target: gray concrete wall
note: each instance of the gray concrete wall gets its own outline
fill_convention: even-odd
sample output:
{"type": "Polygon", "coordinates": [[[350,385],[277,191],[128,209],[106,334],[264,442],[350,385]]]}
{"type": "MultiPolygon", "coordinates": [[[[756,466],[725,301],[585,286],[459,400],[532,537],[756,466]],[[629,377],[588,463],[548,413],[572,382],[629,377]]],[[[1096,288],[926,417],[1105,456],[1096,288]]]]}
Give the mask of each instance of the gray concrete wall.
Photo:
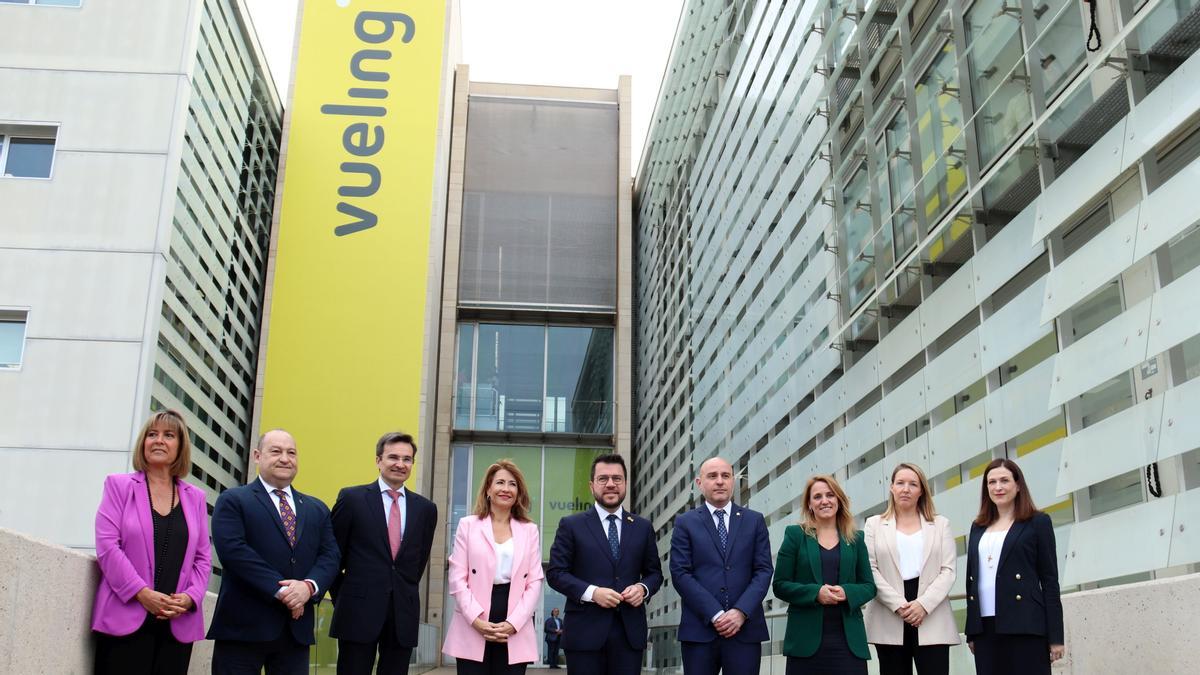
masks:
{"type": "MultiPolygon", "coordinates": [[[[95,586],[100,578],[94,557],[0,527],[0,674],[49,673],[68,675],[91,673],[93,643],[89,627],[95,586]]],[[[1066,627],[1067,658],[1055,667],[1053,672],[1076,674],[1109,673],[1174,674],[1194,671],[1194,658],[1200,648],[1200,573],[1071,594],[1063,597],[1066,627]]],[[[195,644],[190,672],[196,675],[210,672],[212,642],[202,641],[195,644]]],[[[964,647],[958,647],[952,659],[952,673],[974,673],[972,660],[964,647]]],[[[764,659],[763,673],[783,672],[783,658],[764,659]]],[[[216,596],[211,593],[203,606],[208,624],[216,596]]]]}
{"type": "MultiPolygon", "coordinates": [[[[0,674],[52,673],[66,675],[83,675],[91,673],[94,646],[90,626],[95,589],[100,577],[95,557],[0,527],[0,674]]],[[[211,672],[211,641],[199,641],[193,649],[190,673],[197,675],[211,672]]],[[[210,593],[204,605],[207,626],[215,601],[215,595],[210,593]]]]}

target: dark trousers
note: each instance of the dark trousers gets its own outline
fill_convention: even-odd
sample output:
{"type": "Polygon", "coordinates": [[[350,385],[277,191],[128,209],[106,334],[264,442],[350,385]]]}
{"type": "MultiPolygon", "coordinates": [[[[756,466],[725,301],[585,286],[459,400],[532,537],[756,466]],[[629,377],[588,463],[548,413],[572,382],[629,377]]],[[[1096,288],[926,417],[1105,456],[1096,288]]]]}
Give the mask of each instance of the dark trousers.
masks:
{"type": "Polygon", "coordinates": [[[113,636],[96,632],[95,675],[185,675],[188,670],[192,648],[192,643],[180,643],[171,632],[169,621],[155,619],[147,614],[147,619],[138,630],[128,636],[113,636]]]}
{"type": "Polygon", "coordinates": [[[719,636],[710,642],[681,642],[682,662],[685,675],[716,675],[721,672],[727,675],[758,675],[761,655],[761,643],[754,642],[745,643],[719,636]]]}
{"type": "Polygon", "coordinates": [[[570,675],[638,675],[641,670],[642,650],[633,648],[628,641],[623,623],[618,612],[612,621],[606,641],[602,649],[593,651],[573,650],[566,650],[567,668],[570,675]]]}
{"type": "Polygon", "coordinates": [[[378,675],[407,675],[413,647],[402,646],[397,642],[393,606],[389,603],[389,609],[380,633],[374,641],[363,643],[342,639],[338,640],[337,675],[369,675],[376,664],[376,655],[378,652],[378,664],[375,671],[378,675]]]}
{"type": "Polygon", "coordinates": [[[546,641],[546,663],[552,668],[559,668],[558,662],[559,660],[560,644],[560,640],[556,640],[554,641],[546,641]]]}
{"type": "MultiPolygon", "coordinates": [[[[915,664],[918,675],[949,675],[949,645],[933,645],[919,646],[918,629],[906,623],[903,627],[903,645],[891,645],[875,644],[879,662],[880,675],[911,675],[915,664]]],[[[919,578],[904,581],[905,600],[912,601],[917,598],[919,587],[919,578]]]]}
{"type": "Polygon", "coordinates": [[[228,640],[215,640],[212,663],[212,675],[259,675],[265,667],[266,675],[307,675],[309,668],[309,645],[303,645],[296,641],[289,629],[285,628],[279,637],[274,640],[265,642],[248,642],[228,640]]]}
{"type": "MultiPolygon", "coordinates": [[[[456,659],[457,675],[524,675],[527,663],[509,664],[507,643],[485,642],[483,661],[473,661],[461,658],[456,659]]],[[[493,585],[488,622],[499,623],[506,620],[510,585],[506,584],[493,585]]],[[[532,630],[531,624],[526,630],[532,630]]]]}
{"type": "Polygon", "coordinates": [[[974,653],[977,675],[1006,675],[1010,673],[1018,673],[1022,675],[1049,675],[1051,671],[1048,640],[1045,636],[1000,634],[996,633],[994,617],[982,617],[983,633],[968,637],[968,641],[974,641],[974,653]]]}

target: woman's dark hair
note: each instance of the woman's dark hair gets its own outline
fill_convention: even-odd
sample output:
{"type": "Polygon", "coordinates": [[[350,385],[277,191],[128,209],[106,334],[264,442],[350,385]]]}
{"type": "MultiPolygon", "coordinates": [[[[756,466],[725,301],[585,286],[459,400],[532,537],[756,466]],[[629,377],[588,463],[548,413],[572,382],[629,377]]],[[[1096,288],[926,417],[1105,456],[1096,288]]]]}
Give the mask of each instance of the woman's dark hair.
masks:
{"type": "Polygon", "coordinates": [[[1026,522],[1039,512],[1033,501],[1020,467],[1014,462],[1006,458],[994,459],[988,464],[984,472],[981,487],[981,500],[980,509],[974,523],[982,527],[988,527],[999,519],[998,509],[991,499],[988,488],[988,476],[994,469],[1004,468],[1010,471],[1017,486],[1018,491],[1014,499],[1014,522],[1026,522]]]}

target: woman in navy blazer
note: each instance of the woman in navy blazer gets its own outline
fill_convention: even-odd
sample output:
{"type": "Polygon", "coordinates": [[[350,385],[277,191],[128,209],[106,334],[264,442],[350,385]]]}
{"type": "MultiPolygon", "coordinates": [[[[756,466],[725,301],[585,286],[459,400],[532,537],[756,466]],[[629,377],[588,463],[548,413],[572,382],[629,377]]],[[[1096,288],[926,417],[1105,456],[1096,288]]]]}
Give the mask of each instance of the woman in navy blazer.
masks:
{"type": "Polygon", "coordinates": [[[1055,538],[1050,517],[1036,509],[1019,466],[1009,459],[995,459],[987,466],[983,477],[980,512],[971,528],[967,552],[967,606],[966,633],[979,675],[1014,673],[1049,675],[1051,663],[1063,657],[1065,651],[1063,617],[1060,595],[1055,538]]]}
{"type": "Polygon", "coordinates": [[[184,419],[174,411],[155,412],[142,428],[133,450],[134,473],[108,475],[95,521],[97,561],[102,572],[94,603],[92,627],[97,636],[95,671],[98,675],[109,673],[187,673],[193,642],[204,637],[202,604],[210,578],[211,561],[206,504],[203,491],[181,480],[190,471],[190,443],[184,419]]]}

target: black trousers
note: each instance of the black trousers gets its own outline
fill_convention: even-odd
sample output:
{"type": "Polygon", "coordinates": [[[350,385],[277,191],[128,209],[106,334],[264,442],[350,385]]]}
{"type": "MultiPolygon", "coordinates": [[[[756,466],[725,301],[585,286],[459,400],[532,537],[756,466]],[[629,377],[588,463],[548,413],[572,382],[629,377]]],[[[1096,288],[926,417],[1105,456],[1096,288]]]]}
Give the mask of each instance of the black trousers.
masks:
{"type": "Polygon", "coordinates": [[[559,660],[560,644],[560,640],[556,640],[554,641],[546,641],[546,662],[550,668],[559,668],[558,662],[559,660]]]}
{"type": "MultiPolygon", "coordinates": [[[[903,629],[903,645],[890,645],[876,644],[880,675],[911,675],[915,664],[918,675],[949,675],[949,645],[919,645],[918,629],[904,622],[903,629]]],[[[911,602],[917,598],[919,587],[919,578],[904,580],[904,589],[905,599],[911,602]]]]}
{"type": "Polygon", "coordinates": [[[187,675],[193,644],[179,642],[170,631],[170,621],[156,619],[148,614],[146,620],[138,630],[128,636],[114,636],[96,632],[96,647],[94,667],[96,675],[187,675]]]}
{"type": "MultiPolygon", "coordinates": [[[[460,658],[456,659],[457,675],[524,675],[527,663],[509,664],[507,643],[485,642],[483,661],[473,661],[460,658]]],[[[497,584],[493,586],[488,621],[494,623],[506,621],[510,584],[497,584]]]]}
{"type": "Polygon", "coordinates": [[[760,671],[761,655],[761,642],[744,643],[732,638],[724,638],[719,636],[710,642],[680,642],[684,674],[689,675],[717,675],[721,673],[725,675],[758,675],[760,671]]]}
{"type": "Polygon", "coordinates": [[[606,642],[602,649],[593,651],[573,650],[566,650],[567,668],[569,675],[638,675],[641,671],[641,665],[643,650],[633,648],[628,639],[620,614],[616,613],[610,627],[606,642]]]}
{"type": "Polygon", "coordinates": [[[338,640],[337,675],[370,675],[372,666],[376,666],[375,672],[379,675],[407,675],[413,647],[402,646],[397,643],[393,606],[389,602],[389,610],[379,635],[374,642],[361,643],[342,639],[338,640]],[[378,652],[378,665],[375,657],[378,652]]]}
{"type": "Polygon", "coordinates": [[[1049,657],[1049,644],[1046,636],[1028,635],[1000,634],[996,633],[994,617],[982,617],[983,633],[967,638],[974,643],[974,655],[977,675],[1006,675],[1010,673],[1018,673],[1022,675],[1049,675],[1051,671],[1051,663],[1049,657]]]}
{"type": "Polygon", "coordinates": [[[308,675],[310,645],[299,644],[292,635],[291,630],[285,627],[280,636],[274,640],[265,642],[248,642],[228,640],[215,640],[211,671],[213,675],[259,675],[265,667],[266,675],[308,675]]]}

